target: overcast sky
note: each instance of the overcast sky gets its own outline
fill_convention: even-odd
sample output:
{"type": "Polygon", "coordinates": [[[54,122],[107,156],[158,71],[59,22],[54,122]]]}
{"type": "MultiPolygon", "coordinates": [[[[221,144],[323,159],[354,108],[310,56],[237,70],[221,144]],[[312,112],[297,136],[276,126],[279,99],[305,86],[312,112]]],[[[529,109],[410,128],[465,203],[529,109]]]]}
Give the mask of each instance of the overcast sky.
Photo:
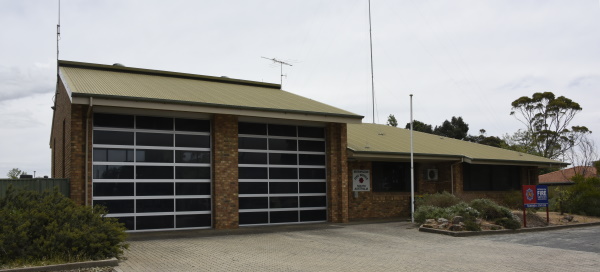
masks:
{"type": "MultiPolygon", "coordinates": [[[[597,0],[449,1],[399,0],[372,0],[373,53],[376,105],[375,123],[385,124],[388,114],[394,114],[402,128],[409,120],[409,94],[414,94],[414,119],[436,126],[453,116],[462,116],[473,135],[483,128],[490,137],[514,132],[523,126],[510,114],[512,100],[546,90],[571,98],[584,108],[572,124],[588,126],[600,145],[600,4],[597,0]]],[[[372,122],[368,11],[368,0],[313,0],[131,1],[123,0],[103,1],[61,0],[61,19],[60,59],[103,64],[122,63],[126,66],[279,83],[279,66],[260,57],[276,58],[293,64],[284,68],[283,89],[319,101],[365,116],[362,122],[372,122]]],[[[58,1],[38,0],[0,0],[0,154],[0,177],[15,166],[36,175],[50,175],[50,156],[49,141],[56,76],[56,26],[58,18],[58,1]]]]}

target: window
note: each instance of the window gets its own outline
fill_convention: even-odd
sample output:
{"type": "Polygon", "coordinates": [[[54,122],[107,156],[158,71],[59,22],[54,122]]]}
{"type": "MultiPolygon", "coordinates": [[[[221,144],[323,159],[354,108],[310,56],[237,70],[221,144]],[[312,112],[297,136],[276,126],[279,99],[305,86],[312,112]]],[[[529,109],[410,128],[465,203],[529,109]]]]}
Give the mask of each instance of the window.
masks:
{"type": "Polygon", "coordinates": [[[496,165],[475,165],[466,163],[462,165],[464,166],[463,184],[463,189],[466,191],[502,191],[519,190],[521,184],[520,179],[520,167],[516,166],[496,165]]]}
{"type": "Polygon", "coordinates": [[[410,182],[410,163],[390,162],[372,162],[372,184],[374,192],[410,192],[411,187],[410,182]]]}

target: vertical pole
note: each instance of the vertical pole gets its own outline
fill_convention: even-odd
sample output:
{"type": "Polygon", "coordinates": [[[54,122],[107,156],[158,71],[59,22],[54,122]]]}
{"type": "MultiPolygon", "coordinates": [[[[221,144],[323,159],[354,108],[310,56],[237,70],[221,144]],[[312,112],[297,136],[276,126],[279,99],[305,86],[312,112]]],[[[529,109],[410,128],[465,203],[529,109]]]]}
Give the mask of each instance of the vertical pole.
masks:
{"type": "Polygon", "coordinates": [[[548,205],[546,205],[546,209],[547,221],[547,225],[549,225],[549,209],[548,205]]]}
{"type": "Polygon", "coordinates": [[[527,225],[526,212],[526,209],[524,205],[523,207],[523,216],[524,226],[526,229],[527,225]]]}
{"type": "Polygon", "coordinates": [[[372,114],[373,118],[372,123],[375,124],[375,103],[374,98],[375,100],[374,89],[374,80],[373,61],[373,57],[372,40],[371,19],[371,1],[369,0],[368,5],[369,3],[369,28],[370,48],[370,53],[371,71],[372,91],[372,114]]]}
{"type": "Polygon", "coordinates": [[[413,112],[412,99],[413,95],[411,93],[410,95],[410,141],[411,163],[411,222],[414,223],[414,214],[415,210],[414,203],[414,162],[413,141],[413,112]]]}

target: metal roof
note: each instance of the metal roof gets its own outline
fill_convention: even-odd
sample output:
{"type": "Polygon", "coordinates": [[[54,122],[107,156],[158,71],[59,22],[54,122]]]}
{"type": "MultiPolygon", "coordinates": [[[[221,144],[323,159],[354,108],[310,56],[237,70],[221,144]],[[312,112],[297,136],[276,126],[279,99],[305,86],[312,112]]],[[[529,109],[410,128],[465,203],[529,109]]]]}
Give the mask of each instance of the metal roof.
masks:
{"type": "MultiPolygon", "coordinates": [[[[532,155],[490,146],[415,131],[413,135],[413,149],[416,158],[423,159],[434,158],[452,160],[461,160],[473,163],[487,163],[513,165],[563,166],[568,165],[562,162],[532,155]]],[[[410,154],[410,130],[378,124],[348,124],[348,147],[350,151],[349,157],[367,157],[373,159],[406,159],[410,154]]]]}
{"type": "Polygon", "coordinates": [[[297,113],[311,115],[335,116],[359,121],[364,117],[308,98],[280,90],[280,85],[274,84],[234,79],[223,77],[216,77],[161,71],[127,67],[66,61],[59,61],[61,77],[74,97],[95,97],[122,100],[132,100],[179,104],[188,104],[224,108],[231,108],[261,111],[297,113]]]}

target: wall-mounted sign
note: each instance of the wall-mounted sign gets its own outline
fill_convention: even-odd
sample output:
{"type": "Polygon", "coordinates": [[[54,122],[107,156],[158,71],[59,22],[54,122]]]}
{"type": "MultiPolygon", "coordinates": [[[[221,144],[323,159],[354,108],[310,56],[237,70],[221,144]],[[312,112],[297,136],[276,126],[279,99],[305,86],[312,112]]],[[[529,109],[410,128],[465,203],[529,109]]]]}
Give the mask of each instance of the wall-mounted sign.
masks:
{"type": "Polygon", "coordinates": [[[547,207],[548,205],[548,189],[547,185],[523,185],[522,194],[523,192],[523,203],[526,208],[547,207]]]}
{"type": "Polygon", "coordinates": [[[370,191],[370,170],[353,170],[353,191],[370,191]]]}

